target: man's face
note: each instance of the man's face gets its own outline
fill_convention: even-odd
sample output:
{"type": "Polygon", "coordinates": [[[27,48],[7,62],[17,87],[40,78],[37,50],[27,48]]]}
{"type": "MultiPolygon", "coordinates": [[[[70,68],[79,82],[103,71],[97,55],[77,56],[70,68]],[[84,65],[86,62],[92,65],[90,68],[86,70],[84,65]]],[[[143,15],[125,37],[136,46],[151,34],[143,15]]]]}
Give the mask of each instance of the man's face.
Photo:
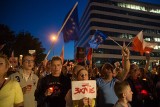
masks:
{"type": "Polygon", "coordinates": [[[32,70],[32,69],[34,66],[34,58],[31,56],[25,56],[23,62],[23,69],[28,70],[32,70]]]}
{"type": "Polygon", "coordinates": [[[56,61],[52,61],[51,65],[52,73],[53,76],[60,76],[62,68],[62,64],[60,60],[54,60],[56,61]]]}

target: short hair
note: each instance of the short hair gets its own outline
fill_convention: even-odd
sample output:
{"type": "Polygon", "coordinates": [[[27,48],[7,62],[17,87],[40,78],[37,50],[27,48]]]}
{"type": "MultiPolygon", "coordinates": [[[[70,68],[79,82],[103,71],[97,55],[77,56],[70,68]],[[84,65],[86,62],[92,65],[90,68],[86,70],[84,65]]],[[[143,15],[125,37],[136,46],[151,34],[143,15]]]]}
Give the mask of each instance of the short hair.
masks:
{"type": "Polygon", "coordinates": [[[112,71],[112,73],[114,68],[113,65],[109,63],[105,63],[105,65],[104,63],[101,70],[104,71],[104,69],[107,69],[112,71]]]}
{"type": "Polygon", "coordinates": [[[53,56],[51,62],[52,65],[52,62],[56,61],[60,61],[62,65],[62,61],[61,57],[57,56],[53,56]]]}
{"type": "Polygon", "coordinates": [[[29,56],[33,57],[33,55],[28,53],[29,54],[24,54],[22,58],[22,62],[24,62],[25,57],[29,56]]]}
{"type": "Polygon", "coordinates": [[[84,67],[80,65],[76,65],[75,67],[74,65],[73,72],[76,76],[77,74],[78,76],[78,74],[80,71],[86,69],[84,67]]]}
{"type": "Polygon", "coordinates": [[[123,81],[121,82],[119,81],[115,83],[114,88],[115,93],[118,98],[123,98],[123,91],[127,88],[125,87],[129,86],[129,83],[127,81],[123,81]]]}

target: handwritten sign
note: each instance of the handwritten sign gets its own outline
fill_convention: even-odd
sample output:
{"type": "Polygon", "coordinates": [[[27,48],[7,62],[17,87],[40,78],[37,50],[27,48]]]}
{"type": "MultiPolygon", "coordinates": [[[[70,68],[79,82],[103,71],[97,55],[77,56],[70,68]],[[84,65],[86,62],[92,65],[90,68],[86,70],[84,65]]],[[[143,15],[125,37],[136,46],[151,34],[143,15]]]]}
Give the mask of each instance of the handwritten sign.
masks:
{"type": "Polygon", "coordinates": [[[96,87],[96,81],[94,80],[89,80],[85,81],[72,81],[72,100],[79,100],[85,97],[90,98],[96,98],[96,92],[97,94],[96,87]]]}

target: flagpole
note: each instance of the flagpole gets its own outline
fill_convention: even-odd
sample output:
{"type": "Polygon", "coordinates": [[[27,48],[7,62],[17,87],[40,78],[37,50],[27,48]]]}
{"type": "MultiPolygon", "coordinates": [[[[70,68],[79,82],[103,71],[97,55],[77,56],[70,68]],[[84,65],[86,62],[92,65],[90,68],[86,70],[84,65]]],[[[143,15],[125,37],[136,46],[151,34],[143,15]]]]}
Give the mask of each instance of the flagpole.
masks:
{"type": "Polygon", "coordinates": [[[128,44],[127,47],[132,43],[132,39],[128,44]]]}
{"type": "MultiPolygon", "coordinates": [[[[67,17],[61,28],[58,32],[57,35],[57,40],[60,34],[67,22],[73,12],[77,6],[78,4],[78,2],[76,2],[76,3],[67,17]]],[[[53,42],[45,58],[45,60],[46,60],[52,49],[54,45],[54,42],[53,42]]]]}
{"type": "Polygon", "coordinates": [[[109,40],[110,39],[114,42],[119,46],[122,48],[123,48],[121,45],[110,37],[108,35],[109,40]]]}

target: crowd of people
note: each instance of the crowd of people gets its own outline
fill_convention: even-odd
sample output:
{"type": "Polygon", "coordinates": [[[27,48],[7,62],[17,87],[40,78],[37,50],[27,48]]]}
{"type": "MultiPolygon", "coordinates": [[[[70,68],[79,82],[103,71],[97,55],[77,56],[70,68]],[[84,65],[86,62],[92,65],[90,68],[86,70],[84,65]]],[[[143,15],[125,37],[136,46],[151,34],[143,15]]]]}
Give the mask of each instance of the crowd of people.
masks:
{"type": "Polygon", "coordinates": [[[159,104],[160,96],[160,66],[154,66],[153,71],[149,71],[150,56],[148,54],[146,57],[146,66],[143,68],[136,64],[130,63],[130,52],[127,47],[123,46],[122,49],[122,54],[123,64],[121,65],[118,61],[113,64],[109,62],[104,63],[101,67],[93,66],[91,62],[88,66],[85,59],[83,64],[78,62],[69,64],[67,61],[64,65],[62,59],[58,56],[53,56],[51,60],[46,63],[42,62],[37,68],[35,65],[35,60],[33,56],[29,54],[23,56],[22,61],[22,65],[11,69],[11,64],[5,55],[0,55],[0,107],[160,107],[160,102],[159,104]],[[78,100],[72,100],[72,81],[87,81],[89,80],[94,80],[96,83],[96,98],[83,97],[82,99],[78,100]]]}

